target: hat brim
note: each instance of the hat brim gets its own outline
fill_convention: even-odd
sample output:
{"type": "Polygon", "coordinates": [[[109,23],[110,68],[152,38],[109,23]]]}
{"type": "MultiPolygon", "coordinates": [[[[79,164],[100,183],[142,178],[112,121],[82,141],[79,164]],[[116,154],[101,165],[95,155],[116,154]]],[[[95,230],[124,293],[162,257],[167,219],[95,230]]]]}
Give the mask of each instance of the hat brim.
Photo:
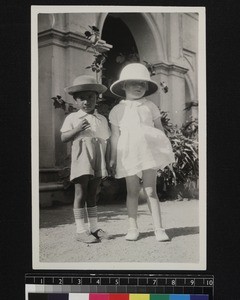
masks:
{"type": "Polygon", "coordinates": [[[75,93],[83,91],[93,91],[99,93],[97,94],[101,94],[104,93],[107,89],[107,87],[101,84],[82,84],[80,85],[76,85],[64,88],[64,91],[71,95],[73,95],[75,93]]]}
{"type": "MultiPolygon", "coordinates": [[[[118,80],[114,83],[111,85],[110,90],[112,93],[120,97],[125,97],[126,95],[124,90],[123,89],[123,83],[127,81],[133,81],[133,78],[128,80],[118,80]]],[[[148,82],[148,89],[145,93],[144,96],[148,96],[156,92],[159,88],[158,84],[156,82],[149,80],[144,79],[143,81],[144,81],[148,82]]],[[[143,80],[138,79],[140,80],[134,80],[135,81],[141,81],[143,80]]]]}

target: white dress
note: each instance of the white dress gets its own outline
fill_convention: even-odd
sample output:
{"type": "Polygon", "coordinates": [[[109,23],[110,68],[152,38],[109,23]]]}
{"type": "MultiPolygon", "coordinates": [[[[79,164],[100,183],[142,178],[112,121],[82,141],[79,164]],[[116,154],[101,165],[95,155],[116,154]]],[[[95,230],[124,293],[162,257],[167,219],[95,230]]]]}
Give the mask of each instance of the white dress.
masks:
{"type": "Polygon", "coordinates": [[[164,169],[169,164],[175,161],[170,141],[162,131],[154,127],[154,120],[160,117],[160,113],[158,107],[153,103],[144,98],[137,100],[123,100],[111,110],[109,117],[111,124],[119,127],[120,131],[120,135],[117,146],[117,155],[116,178],[120,178],[135,175],[139,175],[143,170],[152,169],[164,169]]]}

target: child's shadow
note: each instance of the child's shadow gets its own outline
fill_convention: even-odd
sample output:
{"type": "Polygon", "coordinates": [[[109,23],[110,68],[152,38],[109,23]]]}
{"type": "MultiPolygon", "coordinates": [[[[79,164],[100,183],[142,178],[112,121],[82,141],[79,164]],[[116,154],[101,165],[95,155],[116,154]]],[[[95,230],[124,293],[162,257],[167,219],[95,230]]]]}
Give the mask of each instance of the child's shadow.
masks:
{"type": "Polygon", "coordinates": [[[186,227],[172,228],[166,229],[166,232],[170,238],[170,239],[181,236],[192,235],[199,234],[199,226],[195,226],[193,227],[186,227]]]}
{"type": "MultiPolygon", "coordinates": [[[[197,226],[193,227],[186,227],[172,228],[166,229],[166,232],[170,239],[171,240],[176,237],[190,235],[199,234],[199,227],[197,226]]],[[[139,237],[138,240],[146,238],[150,236],[154,236],[154,232],[153,231],[151,232],[141,232],[139,237]]]]}
{"type": "Polygon", "coordinates": [[[116,234],[110,235],[110,240],[116,240],[114,239],[125,237],[126,233],[122,233],[124,234],[116,234]]]}
{"type": "MultiPolygon", "coordinates": [[[[190,235],[199,234],[199,227],[197,226],[193,227],[186,227],[172,228],[166,229],[166,232],[170,239],[171,240],[176,237],[190,235]]],[[[150,232],[141,232],[138,239],[139,240],[147,238],[151,236],[154,236],[154,232],[152,231],[150,232]]],[[[123,237],[127,234],[123,233],[125,234],[115,234],[111,235],[110,239],[112,240],[123,237]]]]}

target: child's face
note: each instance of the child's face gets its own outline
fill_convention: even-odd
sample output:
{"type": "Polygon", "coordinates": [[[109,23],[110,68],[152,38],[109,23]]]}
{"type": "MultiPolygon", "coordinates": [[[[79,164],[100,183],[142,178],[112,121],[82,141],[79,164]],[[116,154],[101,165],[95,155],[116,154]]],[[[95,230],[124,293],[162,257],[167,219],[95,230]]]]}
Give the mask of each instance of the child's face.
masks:
{"type": "Polygon", "coordinates": [[[95,109],[97,98],[97,93],[93,91],[83,91],[78,93],[75,99],[77,103],[78,108],[83,110],[83,111],[87,112],[87,113],[92,111],[95,109]]]}
{"type": "Polygon", "coordinates": [[[133,100],[135,99],[139,99],[143,97],[148,88],[148,83],[145,81],[127,81],[124,83],[123,90],[125,90],[126,96],[127,99],[131,99],[133,100]]]}

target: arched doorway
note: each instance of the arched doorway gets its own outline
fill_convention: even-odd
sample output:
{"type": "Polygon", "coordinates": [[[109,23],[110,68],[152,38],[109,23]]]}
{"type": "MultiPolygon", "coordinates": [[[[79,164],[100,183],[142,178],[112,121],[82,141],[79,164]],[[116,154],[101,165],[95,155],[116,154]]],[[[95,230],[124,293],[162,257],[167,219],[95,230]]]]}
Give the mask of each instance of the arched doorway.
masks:
{"type": "MultiPolygon", "coordinates": [[[[103,84],[104,84],[109,88],[113,82],[117,80],[119,76],[121,70],[127,63],[132,62],[136,62],[140,61],[137,47],[133,36],[127,25],[126,25],[118,15],[114,14],[108,14],[105,20],[102,32],[102,39],[108,41],[106,42],[114,46],[107,54],[107,59],[104,65],[102,80],[103,84]]],[[[108,89],[108,92],[104,94],[104,98],[108,100],[114,97],[113,96],[108,89]]]]}
{"type": "MultiPolygon", "coordinates": [[[[101,38],[114,47],[107,53],[108,56],[104,66],[102,82],[109,88],[112,83],[119,78],[120,71],[126,63],[133,62],[142,62],[146,61],[153,64],[163,61],[166,54],[164,50],[163,44],[159,30],[151,14],[133,13],[111,13],[107,14],[103,14],[99,16],[98,24],[101,29],[101,38]]],[[[99,110],[105,115],[106,104],[110,105],[111,107],[117,103],[116,96],[112,95],[109,90],[104,94],[105,104],[99,104],[99,110]]],[[[158,92],[150,98],[158,105],[160,104],[160,98],[158,92]]],[[[157,74],[153,79],[159,82],[161,78],[157,74]]]]}

